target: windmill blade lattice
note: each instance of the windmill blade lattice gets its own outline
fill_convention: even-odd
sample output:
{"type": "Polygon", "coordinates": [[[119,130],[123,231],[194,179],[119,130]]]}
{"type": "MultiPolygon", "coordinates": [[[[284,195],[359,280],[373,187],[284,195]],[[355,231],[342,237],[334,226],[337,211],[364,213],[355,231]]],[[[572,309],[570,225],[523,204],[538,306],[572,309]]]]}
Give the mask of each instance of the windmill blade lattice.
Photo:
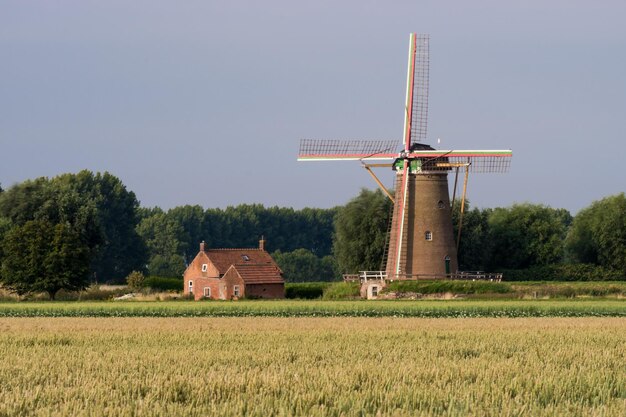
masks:
{"type": "Polygon", "coordinates": [[[435,150],[431,151],[413,151],[410,155],[423,161],[423,171],[446,171],[452,168],[459,168],[474,173],[504,173],[509,170],[511,162],[512,151],[508,150],[435,150]]]}
{"type": "Polygon", "coordinates": [[[370,159],[392,159],[397,157],[397,150],[399,147],[399,141],[395,140],[337,140],[301,139],[298,159],[299,161],[314,160],[356,160],[369,158],[370,159]]]}
{"type": "Polygon", "coordinates": [[[413,73],[412,87],[411,130],[410,134],[411,144],[418,142],[425,142],[427,133],[428,107],[429,83],[429,35],[425,34],[417,34],[415,37],[415,58],[413,73]]]}
{"type": "Polygon", "coordinates": [[[504,173],[510,169],[512,150],[448,150],[436,149],[427,144],[427,130],[429,91],[429,35],[410,33],[404,119],[404,126],[401,143],[396,140],[328,140],[301,139],[298,161],[359,160],[373,178],[394,203],[385,253],[385,276],[388,280],[450,277],[458,271],[458,244],[462,228],[463,208],[460,216],[456,241],[454,236],[447,174],[454,173],[456,182],[460,172],[464,172],[463,203],[469,173],[504,173]],[[389,167],[395,172],[395,196],[391,196],[387,189],[372,171],[372,167],[389,167]],[[371,160],[387,160],[382,163],[367,163],[371,160]]]}

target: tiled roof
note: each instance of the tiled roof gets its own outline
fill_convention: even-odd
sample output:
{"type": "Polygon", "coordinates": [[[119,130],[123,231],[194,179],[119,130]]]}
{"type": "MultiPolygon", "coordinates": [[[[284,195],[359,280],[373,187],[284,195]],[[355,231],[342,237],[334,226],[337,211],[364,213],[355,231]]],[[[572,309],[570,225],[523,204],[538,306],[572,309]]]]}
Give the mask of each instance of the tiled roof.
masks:
{"type": "Polygon", "coordinates": [[[210,249],[204,252],[219,271],[220,274],[224,274],[231,265],[248,264],[265,265],[269,265],[278,270],[278,267],[267,251],[257,248],[252,248],[248,249],[210,249]]]}
{"type": "Polygon", "coordinates": [[[245,284],[259,284],[280,283],[284,283],[284,281],[280,274],[280,270],[274,265],[262,264],[247,263],[245,264],[237,264],[232,266],[243,280],[245,284]]]}

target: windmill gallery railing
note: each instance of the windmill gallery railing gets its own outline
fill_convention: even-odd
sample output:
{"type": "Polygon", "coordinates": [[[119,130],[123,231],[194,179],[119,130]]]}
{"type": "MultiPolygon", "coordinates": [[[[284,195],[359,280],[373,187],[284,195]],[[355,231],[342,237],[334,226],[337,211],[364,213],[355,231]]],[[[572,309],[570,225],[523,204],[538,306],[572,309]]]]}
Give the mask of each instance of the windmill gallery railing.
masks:
{"type": "Polygon", "coordinates": [[[358,274],[344,274],[342,279],[346,282],[357,282],[364,283],[370,281],[383,281],[406,280],[461,280],[482,281],[501,282],[503,277],[503,273],[488,273],[481,271],[461,271],[456,273],[446,274],[403,274],[397,275],[390,279],[385,271],[362,271],[358,274]]]}

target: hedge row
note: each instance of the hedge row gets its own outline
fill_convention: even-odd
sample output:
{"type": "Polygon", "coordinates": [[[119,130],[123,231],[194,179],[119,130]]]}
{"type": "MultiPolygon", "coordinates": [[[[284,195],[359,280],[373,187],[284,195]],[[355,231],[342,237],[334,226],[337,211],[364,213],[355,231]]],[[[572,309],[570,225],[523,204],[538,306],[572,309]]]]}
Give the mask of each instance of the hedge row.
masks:
{"type": "Polygon", "coordinates": [[[617,281],[626,280],[626,273],[622,271],[611,270],[600,266],[588,264],[556,264],[552,265],[537,266],[522,270],[507,270],[503,271],[503,276],[505,281],[617,281]]]}
{"type": "Polygon", "coordinates": [[[485,281],[454,281],[448,280],[446,281],[398,281],[392,282],[385,288],[385,292],[412,292],[424,294],[450,293],[463,294],[504,294],[514,292],[509,284],[485,281]]]}
{"type": "Polygon", "coordinates": [[[174,278],[154,276],[149,276],[144,279],[143,287],[161,291],[183,291],[183,280],[180,278],[174,278]]]}
{"type": "Polygon", "coordinates": [[[335,282],[313,282],[309,283],[285,283],[285,297],[289,299],[317,299],[322,298],[326,300],[334,300],[358,298],[360,294],[359,284],[355,283],[335,282]]]}

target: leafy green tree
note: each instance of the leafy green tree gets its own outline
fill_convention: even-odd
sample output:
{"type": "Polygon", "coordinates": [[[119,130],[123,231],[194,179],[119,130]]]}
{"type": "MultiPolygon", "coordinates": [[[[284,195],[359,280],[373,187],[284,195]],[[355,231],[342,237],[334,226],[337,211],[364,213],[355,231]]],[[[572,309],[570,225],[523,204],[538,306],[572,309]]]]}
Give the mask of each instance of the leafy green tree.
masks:
{"type": "Polygon", "coordinates": [[[574,219],[566,240],[566,245],[569,257],[578,262],[596,264],[608,268],[626,272],[626,196],[624,192],[595,202],[578,213],[574,219]]]}
{"type": "Polygon", "coordinates": [[[181,225],[164,213],[161,212],[149,217],[144,218],[137,227],[137,231],[148,249],[149,255],[149,259],[147,268],[150,275],[167,276],[180,276],[184,272],[185,266],[185,262],[183,256],[185,246],[181,241],[184,231],[181,225]]]}
{"type": "Polygon", "coordinates": [[[564,257],[564,247],[563,243],[571,220],[571,215],[565,209],[555,209],[541,205],[531,204],[516,204],[509,208],[496,208],[489,214],[488,221],[489,234],[486,244],[488,256],[485,263],[488,270],[507,269],[523,269],[538,265],[544,265],[562,262],[564,257]]]}
{"type": "Polygon", "coordinates": [[[185,206],[175,207],[167,212],[167,217],[179,224],[182,229],[182,233],[179,233],[178,238],[181,244],[182,254],[186,263],[190,263],[196,255],[199,242],[207,239],[203,236],[204,222],[204,209],[196,204],[195,206],[187,205],[185,206]]]}
{"type": "Polygon", "coordinates": [[[3,252],[1,243],[3,239],[7,232],[11,229],[12,225],[11,221],[8,218],[0,217],[0,265],[1,265],[3,257],[3,252]]]}
{"type": "Polygon", "coordinates": [[[58,183],[57,187],[75,190],[83,198],[85,211],[91,205],[95,211],[96,221],[95,229],[99,231],[100,238],[99,243],[94,246],[95,250],[92,260],[91,270],[101,278],[121,283],[131,271],[141,269],[145,263],[146,257],[146,249],[141,239],[135,230],[138,223],[138,215],[139,203],[133,191],[128,191],[120,179],[107,172],[94,174],[85,170],[75,174],[67,174],[54,178],[53,182],[58,183]]]}
{"type": "Polygon", "coordinates": [[[8,218],[14,225],[20,226],[31,220],[47,221],[53,224],[68,223],[79,234],[91,253],[91,274],[99,279],[121,281],[132,270],[142,268],[145,263],[145,248],[135,229],[138,222],[137,215],[139,204],[133,192],[128,191],[118,178],[108,173],[95,173],[85,170],[75,174],[65,174],[49,179],[44,177],[18,184],[0,194],[0,217],[8,218]]]}
{"type": "MultiPolygon", "coordinates": [[[[202,233],[197,236],[202,238],[192,243],[194,248],[200,240],[205,240],[209,247],[255,247],[258,243],[258,239],[263,235],[267,240],[267,250],[271,251],[278,250],[289,252],[299,248],[305,248],[313,252],[316,256],[321,257],[332,253],[332,239],[334,224],[334,219],[337,209],[321,209],[305,208],[301,210],[294,210],[293,208],[265,207],[259,204],[229,207],[224,210],[218,209],[209,209],[205,211],[202,226],[202,233]]],[[[184,225],[186,232],[191,231],[184,225]]]]}
{"type": "Polygon", "coordinates": [[[328,255],[322,258],[318,257],[308,249],[301,248],[291,252],[286,252],[276,251],[271,255],[283,272],[283,276],[287,282],[333,281],[337,279],[336,266],[333,257],[328,255]]]}
{"type": "Polygon", "coordinates": [[[0,272],[0,278],[3,285],[21,295],[39,292],[47,292],[52,300],[60,289],[71,290],[79,290],[85,287],[89,270],[89,251],[79,235],[69,224],[61,223],[55,225],[46,221],[37,220],[27,221],[24,225],[14,227],[3,237],[2,246],[4,255],[0,272]]]}
{"type": "Polygon", "coordinates": [[[361,270],[380,270],[384,250],[389,219],[392,203],[380,190],[372,191],[363,188],[359,195],[347,203],[344,207],[339,209],[335,222],[334,251],[340,273],[354,273],[361,270]]]}
{"type": "MultiPolygon", "coordinates": [[[[468,200],[466,201],[458,255],[459,270],[464,271],[470,271],[485,270],[486,257],[489,256],[485,248],[488,248],[489,230],[488,218],[491,213],[491,209],[487,209],[481,210],[477,208],[470,209],[468,200]]],[[[460,210],[460,203],[456,201],[453,208],[452,215],[454,234],[456,240],[458,233],[460,210]]]]}
{"type": "Polygon", "coordinates": [[[157,254],[152,256],[151,256],[147,265],[147,269],[150,276],[167,277],[181,277],[186,269],[185,261],[182,255],[161,255],[157,254]]]}
{"type": "Polygon", "coordinates": [[[52,192],[48,178],[41,177],[34,180],[28,180],[13,186],[0,194],[0,216],[7,218],[13,223],[17,225],[22,225],[30,220],[35,220],[39,213],[43,210],[47,209],[49,205],[48,201],[52,199],[52,192]]]}

